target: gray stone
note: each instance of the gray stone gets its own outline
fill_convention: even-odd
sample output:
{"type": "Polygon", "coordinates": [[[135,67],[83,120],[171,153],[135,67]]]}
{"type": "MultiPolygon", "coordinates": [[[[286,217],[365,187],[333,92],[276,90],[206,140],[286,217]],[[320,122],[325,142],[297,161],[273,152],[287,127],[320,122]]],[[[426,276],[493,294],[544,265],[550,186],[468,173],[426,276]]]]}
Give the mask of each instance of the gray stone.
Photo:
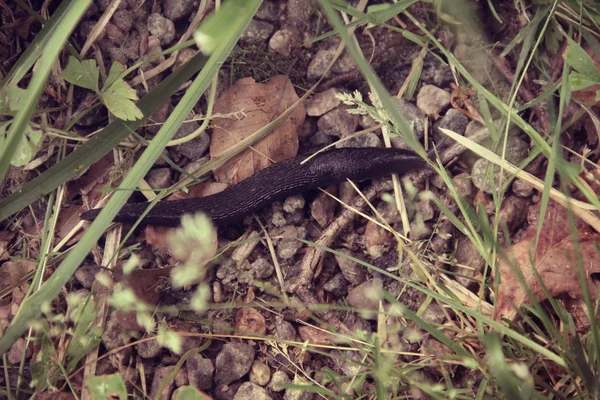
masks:
{"type": "Polygon", "coordinates": [[[296,331],[292,324],[284,320],[280,317],[276,317],[276,322],[274,336],[277,339],[287,341],[296,341],[296,331]]]}
{"type": "Polygon", "coordinates": [[[149,186],[153,189],[162,189],[170,187],[172,183],[172,172],[170,168],[157,168],[148,172],[145,178],[149,186]]]}
{"type": "Polygon", "coordinates": [[[328,281],[322,286],[324,290],[333,294],[333,296],[339,299],[346,295],[348,288],[348,284],[342,273],[339,273],[335,275],[328,281]]]}
{"type": "MultiPolygon", "coordinates": [[[[335,258],[341,271],[343,275],[347,281],[354,285],[358,285],[366,281],[366,276],[365,267],[350,259],[344,256],[336,254],[335,258]]],[[[340,252],[345,254],[351,257],[357,257],[353,254],[350,251],[341,249],[340,252]]]]}
{"type": "Polygon", "coordinates": [[[446,135],[440,131],[441,128],[449,130],[459,134],[460,135],[464,135],[467,125],[469,124],[469,120],[467,116],[461,112],[453,108],[451,108],[446,112],[445,116],[441,119],[434,125],[436,133],[441,137],[445,137],[446,135]]]}
{"type": "Polygon", "coordinates": [[[148,26],[148,31],[160,41],[161,46],[165,46],[169,44],[174,40],[176,32],[174,23],[170,20],[157,13],[153,13],[148,17],[147,28],[148,26]]]}
{"type": "Polygon", "coordinates": [[[367,319],[377,319],[377,312],[379,308],[379,301],[383,300],[382,287],[382,283],[380,279],[375,279],[371,281],[365,282],[350,290],[346,299],[348,304],[355,309],[360,310],[361,316],[367,319]],[[369,312],[365,310],[373,310],[373,312],[369,312]]]}
{"type": "Polygon", "coordinates": [[[251,264],[254,271],[255,277],[258,279],[266,279],[272,276],[274,270],[274,266],[268,261],[264,258],[259,258],[251,264]]]}
{"type": "Polygon", "coordinates": [[[258,361],[254,361],[250,370],[249,377],[250,382],[260,386],[265,386],[269,381],[271,377],[271,372],[268,366],[262,362],[258,361]]]}
{"type": "Polygon", "coordinates": [[[312,116],[321,116],[339,106],[343,102],[335,96],[343,92],[336,88],[331,88],[315,95],[306,101],[306,105],[305,106],[307,115],[312,116]]]}
{"type": "Polygon", "coordinates": [[[252,19],[248,25],[245,31],[241,34],[240,41],[243,43],[251,45],[259,45],[265,43],[269,38],[274,31],[274,27],[270,23],[253,19],[252,19]]]}
{"type": "Polygon", "coordinates": [[[317,124],[319,132],[338,137],[342,136],[343,137],[355,132],[358,125],[358,116],[354,114],[348,114],[346,106],[339,106],[320,117],[317,124]]]}
{"type": "Polygon", "coordinates": [[[201,354],[192,354],[186,361],[186,366],[190,385],[191,385],[200,390],[207,390],[211,388],[214,371],[214,367],[211,360],[203,357],[201,354]]]}
{"type": "Polygon", "coordinates": [[[525,181],[520,179],[516,179],[512,184],[512,189],[515,194],[516,195],[520,197],[529,197],[534,194],[534,189],[530,184],[525,181]]]}
{"type": "MultiPolygon", "coordinates": [[[[199,136],[179,145],[173,147],[174,151],[186,157],[191,161],[199,160],[204,155],[210,144],[210,137],[206,132],[202,132],[199,136]]],[[[174,134],[174,139],[179,139],[188,136],[200,128],[200,124],[195,121],[190,121],[182,124],[178,131],[174,134]]],[[[188,118],[189,119],[193,118],[192,114],[188,118]]]]}
{"type": "Polygon", "coordinates": [[[189,15],[196,8],[194,4],[196,0],[164,0],[163,5],[163,13],[165,17],[173,21],[183,18],[189,15]]]}
{"type": "Polygon", "coordinates": [[[446,108],[450,103],[451,96],[449,92],[432,85],[426,85],[421,88],[417,97],[417,107],[426,114],[435,118],[439,116],[442,110],[446,108]]]}
{"type": "Polygon", "coordinates": [[[266,390],[259,386],[251,382],[246,382],[241,385],[235,395],[233,399],[236,400],[271,400],[271,397],[267,394],[266,390]]]}
{"type": "Polygon", "coordinates": [[[265,0],[259,7],[255,15],[255,19],[264,20],[271,22],[277,22],[280,17],[280,10],[279,5],[273,2],[274,1],[265,0]]]}
{"type": "Polygon", "coordinates": [[[244,343],[238,343],[230,342],[225,344],[217,356],[216,361],[216,365],[215,382],[219,385],[227,385],[244,376],[250,369],[255,357],[255,351],[253,347],[244,343]]]}
{"type": "Polygon", "coordinates": [[[284,371],[278,370],[273,373],[271,380],[268,385],[268,388],[274,392],[280,392],[284,390],[285,389],[281,386],[283,385],[291,383],[291,379],[288,376],[284,371]]]}
{"type": "Polygon", "coordinates": [[[286,57],[291,57],[294,53],[302,44],[302,33],[295,28],[290,26],[287,26],[274,33],[269,41],[269,48],[273,51],[286,57]]]}
{"type": "MultiPolygon", "coordinates": [[[[396,99],[396,109],[402,114],[409,126],[412,125],[414,134],[418,140],[424,136],[424,130],[426,115],[413,104],[401,98],[396,99]]],[[[410,149],[401,138],[392,138],[392,142],[396,148],[410,149]]]]}
{"type": "Polygon", "coordinates": [[[381,139],[376,134],[372,133],[367,133],[358,135],[337,144],[336,143],[336,148],[353,147],[381,147],[381,139]]]}
{"type": "Polygon", "coordinates": [[[136,344],[135,348],[137,352],[140,357],[146,359],[153,358],[159,355],[162,351],[162,345],[159,344],[157,340],[151,340],[136,344]]]}

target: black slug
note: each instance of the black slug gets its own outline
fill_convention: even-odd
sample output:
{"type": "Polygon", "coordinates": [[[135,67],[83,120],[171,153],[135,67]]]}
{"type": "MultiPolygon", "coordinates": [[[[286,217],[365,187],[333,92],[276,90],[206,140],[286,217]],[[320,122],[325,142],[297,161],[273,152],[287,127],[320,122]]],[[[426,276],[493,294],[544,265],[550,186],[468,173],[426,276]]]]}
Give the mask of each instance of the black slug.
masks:
{"type": "MultiPolygon", "coordinates": [[[[217,226],[221,226],[233,223],[277,200],[281,200],[291,195],[341,182],[346,180],[359,181],[385,176],[393,173],[402,174],[414,170],[427,167],[427,163],[414,152],[407,150],[384,148],[339,148],[320,153],[302,165],[306,157],[300,156],[274,164],[222,192],[205,197],[161,202],[151,209],[142,221],[148,224],[168,226],[178,226],[182,215],[201,211],[207,214],[217,226]]],[[[124,206],[113,220],[117,222],[136,222],[147,208],[148,203],[137,203],[124,206]]],[[[81,220],[94,220],[102,209],[93,209],[81,214],[81,220]]]]}

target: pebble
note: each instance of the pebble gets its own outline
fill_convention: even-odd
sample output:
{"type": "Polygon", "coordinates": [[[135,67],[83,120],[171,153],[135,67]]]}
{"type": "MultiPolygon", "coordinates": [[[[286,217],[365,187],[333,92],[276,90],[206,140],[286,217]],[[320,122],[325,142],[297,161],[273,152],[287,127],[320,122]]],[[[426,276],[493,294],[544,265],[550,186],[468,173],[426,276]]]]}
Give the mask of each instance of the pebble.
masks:
{"type": "MultiPolygon", "coordinates": [[[[426,115],[417,107],[413,104],[401,98],[396,100],[396,107],[405,119],[409,126],[412,125],[414,134],[418,140],[424,136],[424,131],[426,115]]],[[[408,145],[400,138],[392,138],[391,140],[395,147],[400,148],[409,149],[408,145]]]]}
{"type": "Polygon", "coordinates": [[[347,294],[348,288],[348,284],[343,274],[339,273],[335,275],[328,281],[323,285],[323,289],[328,292],[332,294],[335,298],[341,298],[347,294]]]}
{"type": "Polygon", "coordinates": [[[212,386],[213,375],[215,369],[211,360],[203,357],[201,354],[192,354],[186,361],[186,367],[188,374],[189,384],[200,390],[209,390],[212,386]]]}
{"type": "Polygon", "coordinates": [[[232,400],[271,400],[271,398],[268,394],[265,389],[251,382],[246,382],[241,385],[232,400]]]}
{"type": "Polygon", "coordinates": [[[148,17],[147,26],[149,32],[159,40],[161,46],[167,46],[174,40],[176,32],[174,22],[158,13],[153,13],[148,17]]]}
{"type": "Polygon", "coordinates": [[[346,136],[355,132],[358,125],[359,119],[357,115],[347,113],[347,106],[339,106],[328,112],[319,118],[317,125],[320,133],[323,133],[331,136],[340,137],[346,136]]]}
{"type": "Polygon", "coordinates": [[[354,285],[358,285],[366,281],[366,276],[365,267],[350,259],[348,257],[356,258],[356,256],[349,251],[344,249],[340,249],[340,253],[344,254],[347,256],[336,254],[334,255],[342,274],[347,281],[354,285]]]}
{"type": "Polygon", "coordinates": [[[358,310],[373,310],[374,312],[362,311],[360,312],[364,319],[377,319],[377,312],[379,308],[379,301],[384,299],[381,293],[382,287],[382,283],[380,279],[375,279],[371,281],[365,282],[350,290],[346,299],[348,305],[358,310]]]}
{"type": "Polygon", "coordinates": [[[145,178],[149,186],[153,189],[162,189],[170,187],[172,183],[172,170],[169,168],[157,168],[149,171],[145,178]]]}
{"type": "Polygon", "coordinates": [[[280,392],[284,390],[283,385],[288,384],[292,381],[291,380],[285,372],[279,370],[274,372],[270,381],[268,385],[268,389],[272,390],[274,392],[280,392]]]}
{"type": "Polygon", "coordinates": [[[216,359],[216,371],[214,379],[218,385],[227,385],[244,376],[250,369],[254,360],[255,355],[255,351],[253,347],[244,343],[238,343],[230,342],[223,345],[223,346],[216,359]]]}
{"type": "Polygon", "coordinates": [[[254,361],[254,362],[250,370],[249,377],[250,382],[257,384],[255,385],[263,386],[267,385],[271,377],[271,372],[269,367],[265,364],[259,361],[254,361]]]}
{"type": "Polygon", "coordinates": [[[267,22],[263,21],[259,21],[255,19],[252,19],[245,30],[242,34],[240,38],[240,42],[250,45],[258,45],[262,44],[267,41],[272,34],[275,29],[273,25],[267,22]]]}
{"type": "Polygon", "coordinates": [[[269,41],[269,48],[273,51],[285,57],[292,57],[295,52],[302,44],[302,36],[300,31],[293,27],[288,26],[274,32],[269,41]]]}
{"type": "Polygon", "coordinates": [[[335,88],[331,88],[319,93],[318,93],[306,101],[305,107],[307,115],[312,116],[321,116],[339,106],[343,102],[335,96],[343,92],[339,89],[335,88]]]}
{"type": "Polygon", "coordinates": [[[441,111],[447,107],[450,103],[451,96],[449,92],[432,85],[426,85],[422,87],[417,96],[417,107],[424,113],[435,118],[439,117],[441,111]]]}

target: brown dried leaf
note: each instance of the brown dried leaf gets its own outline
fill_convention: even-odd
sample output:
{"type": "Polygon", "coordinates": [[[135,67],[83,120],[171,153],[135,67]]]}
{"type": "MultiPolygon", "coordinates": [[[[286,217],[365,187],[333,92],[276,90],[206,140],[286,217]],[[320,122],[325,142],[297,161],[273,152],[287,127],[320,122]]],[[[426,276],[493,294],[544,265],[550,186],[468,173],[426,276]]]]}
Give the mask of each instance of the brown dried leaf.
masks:
{"type": "MultiPolygon", "coordinates": [[[[598,287],[598,283],[591,278],[593,273],[600,273],[600,255],[596,250],[595,241],[600,240],[600,235],[594,231],[582,221],[578,220],[576,225],[579,244],[577,248],[569,227],[566,209],[555,202],[550,202],[544,219],[545,223],[542,229],[534,262],[537,272],[553,298],[566,298],[572,300],[582,300],[582,290],[577,279],[577,262],[575,251],[579,251],[586,271],[587,281],[591,296],[595,298],[598,287]]],[[[504,318],[511,320],[516,316],[516,309],[529,302],[528,292],[532,294],[540,301],[545,300],[545,295],[531,267],[532,253],[539,219],[540,203],[531,208],[528,216],[529,226],[522,240],[507,250],[509,256],[522,273],[527,286],[526,291],[522,286],[507,262],[502,259],[499,265],[501,280],[498,290],[496,301],[496,320],[504,318]]]]}
{"type": "Polygon", "coordinates": [[[260,312],[253,308],[242,308],[237,311],[235,319],[236,327],[242,333],[240,334],[248,333],[260,335],[266,335],[266,324],[264,318],[260,312]]]}
{"type": "MultiPolygon", "coordinates": [[[[238,113],[243,112],[244,117],[240,119],[228,118],[216,118],[212,121],[216,127],[213,131],[211,139],[210,150],[211,157],[216,157],[239,142],[275,119],[292,104],[299,99],[288,77],[280,75],[274,77],[267,83],[263,84],[257,83],[251,78],[243,78],[230,87],[217,101],[214,108],[215,113],[224,114],[238,113]]],[[[298,149],[298,132],[302,125],[306,116],[304,106],[300,105],[280,126],[249,149],[239,154],[221,167],[213,171],[217,181],[228,183],[238,183],[258,171],[267,167],[271,164],[296,156],[298,149]]]]}
{"type": "Polygon", "coordinates": [[[8,248],[10,243],[14,238],[16,236],[16,232],[14,231],[0,231],[0,261],[4,261],[8,259],[9,259],[10,255],[8,248]]]}
{"type": "Polygon", "coordinates": [[[318,329],[307,326],[302,326],[297,329],[303,341],[307,341],[312,344],[323,345],[328,345],[335,344],[335,340],[333,336],[329,333],[318,329]]]}
{"type": "Polygon", "coordinates": [[[3,288],[10,286],[17,287],[21,282],[22,278],[26,276],[31,271],[35,270],[37,264],[33,262],[25,260],[6,261],[0,268],[0,287],[3,288]]]}

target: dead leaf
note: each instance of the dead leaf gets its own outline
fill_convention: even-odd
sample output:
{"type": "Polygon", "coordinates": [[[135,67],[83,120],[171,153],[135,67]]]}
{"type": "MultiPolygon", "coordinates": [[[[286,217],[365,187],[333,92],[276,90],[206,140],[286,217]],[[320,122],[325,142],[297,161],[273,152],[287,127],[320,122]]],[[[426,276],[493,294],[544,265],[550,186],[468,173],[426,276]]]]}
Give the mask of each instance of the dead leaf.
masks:
{"type": "Polygon", "coordinates": [[[0,231],[0,261],[4,261],[8,259],[9,259],[10,255],[8,248],[10,244],[10,242],[14,239],[16,235],[16,231],[0,231]]]}
{"type": "Polygon", "coordinates": [[[540,203],[531,208],[528,216],[529,226],[522,240],[506,250],[510,258],[522,273],[527,287],[524,289],[506,261],[502,259],[499,265],[501,280],[496,298],[495,319],[499,320],[505,318],[511,321],[516,315],[516,309],[529,302],[528,292],[542,302],[546,297],[531,267],[532,257],[537,272],[553,298],[566,298],[572,300],[582,300],[583,293],[577,278],[577,260],[574,253],[578,250],[586,270],[587,282],[593,300],[596,296],[599,284],[592,279],[592,274],[600,273],[600,255],[597,250],[596,241],[600,239],[600,235],[579,219],[576,225],[579,244],[577,248],[569,227],[566,208],[554,202],[550,202],[545,216],[537,250],[534,259],[532,255],[540,211],[540,203]]]}
{"type": "Polygon", "coordinates": [[[472,102],[471,97],[477,95],[477,92],[472,88],[463,88],[457,85],[451,84],[452,91],[451,94],[451,106],[465,115],[470,119],[478,121],[484,124],[485,122],[481,116],[479,112],[472,102]]]}
{"type": "MultiPolygon", "coordinates": [[[[288,77],[280,75],[274,77],[267,83],[263,84],[257,83],[251,78],[243,78],[230,87],[215,103],[214,112],[220,114],[243,113],[243,118],[214,118],[213,123],[216,127],[212,133],[210,148],[211,157],[216,157],[256,131],[275,119],[284,111],[299,99],[288,77]]],[[[221,167],[213,171],[217,181],[227,183],[237,183],[272,164],[296,156],[298,149],[298,132],[304,121],[306,113],[302,104],[282,124],[267,136],[254,145],[252,149],[248,149],[238,155],[221,167]]]]}
{"type": "MultiPolygon", "coordinates": [[[[206,182],[208,183],[202,183],[194,187],[187,192],[179,191],[174,193],[165,200],[166,201],[178,200],[182,199],[203,197],[220,192],[226,189],[229,185],[218,183],[206,182]]],[[[178,228],[174,228],[159,226],[147,225],[145,231],[146,242],[174,257],[169,248],[168,239],[167,241],[168,234],[178,228]]],[[[215,254],[218,246],[217,232],[214,229],[213,239],[211,244],[214,249],[212,253],[211,257],[215,254]]],[[[181,259],[177,261],[186,261],[181,259]]]]}
{"type": "Polygon", "coordinates": [[[335,341],[333,337],[330,333],[312,327],[306,326],[302,326],[297,329],[303,341],[307,341],[312,344],[323,345],[328,345],[335,344],[335,341]]]}
{"type": "Polygon", "coordinates": [[[0,268],[0,288],[5,288],[9,286],[16,287],[20,285],[21,281],[25,276],[36,268],[37,264],[33,262],[25,260],[6,261],[0,268]]]}
{"type": "Polygon", "coordinates": [[[236,324],[236,328],[240,331],[241,334],[250,333],[260,335],[266,335],[266,325],[265,320],[261,313],[254,308],[242,308],[237,311],[235,319],[236,324]]]}

